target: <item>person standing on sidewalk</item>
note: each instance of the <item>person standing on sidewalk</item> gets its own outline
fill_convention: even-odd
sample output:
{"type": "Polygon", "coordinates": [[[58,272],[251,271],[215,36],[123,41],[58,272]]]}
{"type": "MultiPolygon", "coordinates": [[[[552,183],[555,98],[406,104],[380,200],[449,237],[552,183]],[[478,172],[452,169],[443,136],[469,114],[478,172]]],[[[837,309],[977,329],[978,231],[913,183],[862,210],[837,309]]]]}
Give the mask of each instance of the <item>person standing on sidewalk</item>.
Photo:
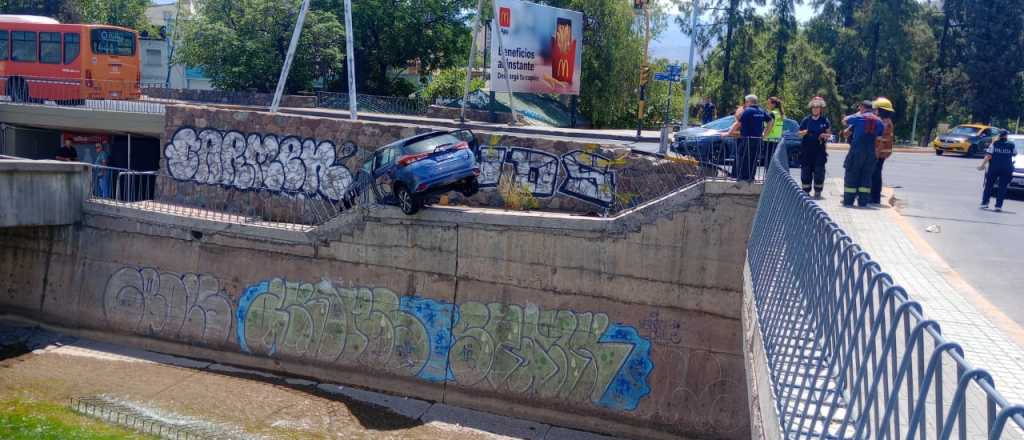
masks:
{"type": "Polygon", "coordinates": [[[773,96],[768,99],[767,111],[771,114],[772,120],[769,128],[765,134],[764,159],[766,164],[769,163],[782,139],[784,122],[785,115],[781,99],[773,96]]]}
{"type": "Polygon", "coordinates": [[[703,105],[701,111],[701,120],[702,124],[707,124],[714,120],[715,117],[716,107],[711,101],[711,97],[705,97],[703,105]]]}
{"type": "Polygon", "coordinates": [[[848,137],[852,136],[849,151],[844,162],[845,173],[844,180],[844,195],[842,203],[844,207],[852,207],[855,201],[861,207],[867,207],[870,201],[870,196],[873,173],[877,161],[876,157],[875,144],[876,139],[884,134],[884,124],[880,118],[873,113],[873,105],[871,101],[865,101],[861,104],[862,112],[843,118],[847,128],[844,132],[848,137]]]}
{"type": "Polygon", "coordinates": [[[894,124],[892,118],[895,112],[895,110],[890,100],[884,97],[879,97],[872,104],[885,125],[883,135],[877,138],[875,147],[877,163],[873,173],[870,197],[870,203],[877,204],[881,204],[882,177],[883,167],[885,162],[892,154],[894,142],[894,124]]]}
{"type": "Polygon", "coordinates": [[[108,164],[109,160],[109,154],[101,143],[95,143],[95,155],[93,161],[93,165],[97,165],[93,171],[95,187],[95,195],[102,198],[106,198],[110,197],[109,188],[109,171],[105,168],[108,164]]]}
{"type": "Polygon", "coordinates": [[[65,139],[62,147],[60,147],[58,152],[55,159],[59,161],[74,162],[78,160],[77,152],[73,144],[71,139],[65,139]]]}
{"type": "Polygon", "coordinates": [[[831,134],[831,124],[828,118],[824,114],[826,103],[824,99],[816,96],[809,103],[811,114],[803,119],[800,125],[801,147],[800,151],[801,179],[802,189],[811,195],[813,183],[814,197],[820,199],[823,191],[825,176],[825,167],[827,160],[826,144],[831,134]]]}
{"type": "Polygon", "coordinates": [[[999,185],[996,194],[995,212],[1001,212],[1004,200],[1008,190],[1008,186],[1013,176],[1013,159],[1017,153],[1014,143],[1007,140],[1008,130],[1001,130],[998,139],[988,147],[986,157],[978,169],[983,171],[987,164],[989,168],[985,175],[984,186],[980,209],[988,209],[994,186],[999,185]]]}
{"type": "Polygon", "coordinates": [[[729,132],[730,136],[740,136],[737,141],[733,175],[738,181],[752,181],[756,175],[758,156],[766,130],[771,121],[771,115],[760,108],[757,96],[752,94],[745,97],[745,107],[741,112],[737,112],[738,117],[729,132]]]}

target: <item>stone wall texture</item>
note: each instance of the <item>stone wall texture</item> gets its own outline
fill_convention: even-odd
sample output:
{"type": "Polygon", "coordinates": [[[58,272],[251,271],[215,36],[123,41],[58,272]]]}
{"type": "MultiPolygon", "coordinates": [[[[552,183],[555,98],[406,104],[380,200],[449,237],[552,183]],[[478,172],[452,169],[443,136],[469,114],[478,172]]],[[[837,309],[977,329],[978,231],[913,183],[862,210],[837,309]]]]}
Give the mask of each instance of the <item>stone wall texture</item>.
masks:
{"type": "MultiPolygon", "coordinates": [[[[355,211],[308,234],[188,218],[87,202],[83,222],[72,227],[0,228],[0,310],[58,326],[63,330],[164,352],[316,378],[631,438],[750,438],[741,323],[745,250],[757,199],[757,187],[711,182],[675,193],[658,203],[609,220],[556,214],[512,214],[494,210],[438,208],[410,218],[387,206],[355,211]]],[[[331,136],[330,129],[315,127],[309,135],[331,136]]]]}
{"type": "MultiPolygon", "coordinates": [[[[288,196],[302,195],[336,202],[358,196],[372,195],[372,202],[383,203],[392,192],[392,184],[383,178],[373,179],[363,172],[363,166],[379,147],[400,139],[436,129],[426,126],[316,117],[191,106],[167,106],[161,170],[181,182],[217,186],[245,193],[257,192],[288,196]]],[[[469,206],[506,207],[506,202],[497,189],[502,181],[511,181],[531,195],[538,210],[598,215],[619,212],[655,199],[695,181],[699,170],[692,165],[635,153],[620,146],[591,144],[540,137],[514,136],[477,132],[476,136],[481,146],[481,192],[468,199],[453,191],[450,195],[452,202],[469,206]]]]}

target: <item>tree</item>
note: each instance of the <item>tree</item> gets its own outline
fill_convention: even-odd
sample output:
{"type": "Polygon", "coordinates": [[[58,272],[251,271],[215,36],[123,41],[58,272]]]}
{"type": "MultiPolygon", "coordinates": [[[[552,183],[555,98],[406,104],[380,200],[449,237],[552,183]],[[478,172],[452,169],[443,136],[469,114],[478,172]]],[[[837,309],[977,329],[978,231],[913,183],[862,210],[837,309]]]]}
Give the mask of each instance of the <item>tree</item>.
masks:
{"type": "Polygon", "coordinates": [[[773,0],[774,6],[774,12],[777,22],[774,43],[776,47],[775,67],[773,72],[771,93],[775,95],[783,93],[785,86],[784,80],[786,71],[786,58],[788,46],[797,30],[797,25],[794,13],[794,0],[773,0]]]}
{"type": "MultiPolygon", "coordinates": [[[[288,49],[301,0],[207,0],[201,3],[197,16],[181,23],[182,45],[176,55],[177,61],[187,65],[199,67],[210,77],[215,87],[226,90],[248,90],[267,92],[274,90],[288,49]]],[[[332,12],[311,8],[306,18],[299,43],[286,85],[285,90],[290,93],[311,88],[313,81],[318,78],[337,76],[342,67],[345,44],[344,29],[332,12]]]]}
{"type": "Polygon", "coordinates": [[[988,123],[997,118],[1006,118],[1017,115],[1017,88],[1013,87],[1024,67],[1020,55],[1022,48],[1022,19],[1021,12],[1024,8],[1024,0],[965,0],[964,7],[965,54],[963,62],[964,72],[973,87],[973,94],[969,107],[975,121],[988,123]]]}
{"type": "MultiPolygon", "coordinates": [[[[464,93],[466,69],[455,67],[441,70],[435,74],[422,93],[423,98],[430,103],[434,103],[437,98],[462,98],[464,93]]],[[[469,91],[472,92],[483,89],[485,85],[485,81],[476,77],[471,82],[469,91]]]]}
{"type": "Polygon", "coordinates": [[[39,15],[54,18],[65,23],[70,23],[79,22],[80,16],[76,7],[75,2],[67,0],[0,0],[0,14],[39,15]]]}
{"type": "Polygon", "coordinates": [[[82,23],[102,23],[134,29],[138,31],[153,31],[152,27],[145,15],[145,8],[150,5],[150,0],[77,0],[69,3],[77,4],[76,9],[82,23]]]}

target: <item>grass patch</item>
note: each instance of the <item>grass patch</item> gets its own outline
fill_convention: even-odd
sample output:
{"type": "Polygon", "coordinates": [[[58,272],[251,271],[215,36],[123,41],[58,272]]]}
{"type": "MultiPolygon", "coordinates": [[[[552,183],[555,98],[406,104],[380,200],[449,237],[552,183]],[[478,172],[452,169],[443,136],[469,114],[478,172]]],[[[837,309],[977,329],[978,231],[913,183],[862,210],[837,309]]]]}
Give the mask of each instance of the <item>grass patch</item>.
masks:
{"type": "Polygon", "coordinates": [[[7,440],[86,440],[155,439],[156,437],[139,434],[129,430],[107,424],[78,414],[65,406],[49,403],[17,399],[13,400],[0,401],[0,438],[7,440]]]}

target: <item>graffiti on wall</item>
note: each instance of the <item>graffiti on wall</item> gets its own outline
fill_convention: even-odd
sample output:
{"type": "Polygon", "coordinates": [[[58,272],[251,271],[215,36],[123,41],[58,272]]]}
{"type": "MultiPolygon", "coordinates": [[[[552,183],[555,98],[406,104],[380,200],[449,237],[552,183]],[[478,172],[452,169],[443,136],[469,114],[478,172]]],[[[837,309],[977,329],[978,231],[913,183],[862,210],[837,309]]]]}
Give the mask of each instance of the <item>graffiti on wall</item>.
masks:
{"type": "Polygon", "coordinates": [[[151,268],[124,267],[110,275],[102,297],[104,313],[108,323],[115,328],[129,332],[168,339],[182,340],[194,343],[226,343],[231,333],[232,323],[232,301],[221,287],[218,279],[212,276],[192,273],[181,274],[161,271],[151,268]]]}
{"type": "Polygon", "coordinates": [[[607,315],[599,313],[541,309],[535,305],[488,304],[472,302],[455,304],[414,296],[400,296],[386,288],[344,287],[330,281],[303,283],[277,278],[248,287],[239,300],[236,316],[237,338],[241,351],[255,355],[332,363],[359,364],[433,382],[449,382],[465,386],[582,402],[630,412],[651,392],[647,379],[653,367],[650,341],[640,336],[633,327],[610,322],[607,315]]]}
{"type": "Polygon", "coordinates": [[[541,198],[552,197],[557,193],[575,198],[604,207],[610,207],[615,200],[616,184],[616,174],[612,167],[613,161],[603,155],[581,150],[574,150],[559,157],[548,152],[526,148],[512,147],[490,146],[481,149],[481,173],[478,179],[482,188],[490,188],[497,187],[502,179],[508,179],[531,192],[533,196],[541,198]]]}
{"type": "Polygon", "coordinates": [[[300,194],[337,201],[347,197],[354,176],[341,162],[356,154],[357,147],[349,142],[338,148],[333,142],[289,136],[281,137],[273,134],[243,133],[236,131],[223,131],[209,128],[198,131],[191,127],[182,127],[176,131],[164,148],[167,170],[174,179],[210,185],[219,185],[240,190],[266,190],[277,193],[300,194]]]}

